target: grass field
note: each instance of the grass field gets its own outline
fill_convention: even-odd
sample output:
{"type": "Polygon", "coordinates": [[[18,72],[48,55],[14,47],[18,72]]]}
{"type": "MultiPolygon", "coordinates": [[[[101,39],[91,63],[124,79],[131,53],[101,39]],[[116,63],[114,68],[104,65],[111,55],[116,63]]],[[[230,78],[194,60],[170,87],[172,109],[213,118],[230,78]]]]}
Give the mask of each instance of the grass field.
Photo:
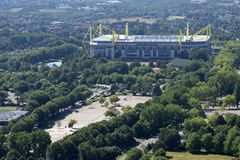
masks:
{"type": "Polygon", "coordinates": [[[0,107],[0,111],[15,111],[16,109],[16,107],[7,106],[5,107],[0,107]]]}
{"type": "Polygon", "coordinates": [[[124,22],[138,22],[143,23],[152,24],[156,22],[156,19],[152,18],[136,17],[130,17],[128,18],[114,19],[108,18],[110,19],[103,19],[99,20],[99,22],[104,23],[109,23],[113,24],[111,23],[124,22]]]}
{"type": "Polygon", "coordinates": [[[67,11],[63,9],[62,9],[40,9],[39,11],[43,13],[62,13],[67,11]]]}
{"type": "Polygon", "coordinates": [[[222,6],[228,7],[233,6],[234,6],[234,3],[216,3],[217,5],[222,6]]]}
{"type": "Polygon", "coordinates": [[[172,20],[181,19],[185,19],[185,16],[170,16],[166,19],[168,20],[172,20]]]}
{"type": "Polygon", "coordinates": [[[167,156],[170,157],[172,157],[171,160],[233,160],[231,159],[235,157],[221,155],[209,154],[193,154],[186,152],[167,152],[167,156]]]}

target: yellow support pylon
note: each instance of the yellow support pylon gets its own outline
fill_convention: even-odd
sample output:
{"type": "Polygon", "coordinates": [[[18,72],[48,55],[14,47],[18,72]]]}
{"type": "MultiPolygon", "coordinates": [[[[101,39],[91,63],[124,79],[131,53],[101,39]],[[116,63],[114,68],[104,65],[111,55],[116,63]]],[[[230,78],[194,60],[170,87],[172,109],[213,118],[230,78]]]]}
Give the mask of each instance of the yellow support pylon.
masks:
{"type": "Polygon", "coordinates": [[[116,40],[115,34],[115,30],[113,28],[112,33],[112,43],[114,44],[116,40]]]}
{"type": "Polygon", "coordinates": [[[129,28],[128,23],[126,23],[125,32],[125,38],[127,39],[129,35],[129,28]]]}
{"type": "Polygon", "coordinates": [[[180,52],[182,51],[182,40],[183,36],[182,33],[182,29],[180,29],[180,41],[179,39],[180,52]]]}
{"type": "Polygon", "coordinates": [[[186,33],[187,39],[189,37],[190,29],[190,25],[191,24],[187,23],[187,28],[186,33]]]}
{"type": "Polygon", "coordinates": [[[102,33],[102,24],[100,24],[99,27],[99,36],[100,36],[104,35],[102,33]]]}
{"type": "Polygon", "coordinates": [[[92,42],[93,38],[93,31],[91,25],[89,29],[90,42],[92,42]]]}

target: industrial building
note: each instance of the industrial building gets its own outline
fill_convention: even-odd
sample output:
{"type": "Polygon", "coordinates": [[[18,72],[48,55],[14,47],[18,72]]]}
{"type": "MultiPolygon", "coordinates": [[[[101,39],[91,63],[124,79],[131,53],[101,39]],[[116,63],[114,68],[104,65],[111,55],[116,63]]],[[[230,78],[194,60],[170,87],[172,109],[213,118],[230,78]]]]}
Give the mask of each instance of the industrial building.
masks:
{"type": "MultiPolygon", "coordinates": [[[[183,52],[189,52],[190,49],[196,47],[204,48],[210,51],[211,47],[210,39],[211,41],[211,31],[209,26],[205,27],[204,29],[200,31],[196,34],[190,35],[188,28],[185,35],[183,35],[181,30],[179,35],[128,35],[128,26],[126,26],[125,34],[118,35],[113,31],[112,35],[103,35],[101,29],[97,29],[99,32],[99,36],[95,37],[91,34],[89,43],[90,49],[90,55],[93,56],[100,56],[98,55],[104,56],[108,58],[123,58],[131,60],[143,59],[144,60],[166,60],[173,59],[177,55],[183,52]],[[203,32],[206,31],[205,35],[199,33],[203,32]]],[[[89,31],[90,34],[93,31],[89,31]]],[[[186,27],[189,28],[189,25],[186,27]]]]}

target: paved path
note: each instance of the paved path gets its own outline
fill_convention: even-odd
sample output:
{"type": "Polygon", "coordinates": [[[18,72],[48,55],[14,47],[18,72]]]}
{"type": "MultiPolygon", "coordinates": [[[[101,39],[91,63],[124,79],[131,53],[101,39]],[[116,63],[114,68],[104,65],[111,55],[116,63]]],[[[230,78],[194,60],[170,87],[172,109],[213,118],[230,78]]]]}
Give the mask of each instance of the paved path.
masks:
{"type": "Polygon", "coordinates": [[[212,115],[216,113],[217,113],[221,115],[222,114],[233,113],[239,115],[240,115],[240,108],[239,110],[235,109],[227,109],[222,111],[218,109],[214,109],[216,110],[204,110],[204,111],[207,117],[208,116],[212,115]]]}

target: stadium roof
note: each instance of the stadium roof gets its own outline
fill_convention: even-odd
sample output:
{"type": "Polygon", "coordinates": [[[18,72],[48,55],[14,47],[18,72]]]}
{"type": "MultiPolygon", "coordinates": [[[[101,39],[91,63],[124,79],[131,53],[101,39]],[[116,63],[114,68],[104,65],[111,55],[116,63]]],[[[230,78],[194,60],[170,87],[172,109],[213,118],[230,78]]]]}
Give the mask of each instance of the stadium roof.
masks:
{"type": "MultiPolygon", "coordinates": [[[[180,36],[178,35],[130,35],[127,37],[124,35],[116,35],[116,42],[174,42],[172,43],[181,41],[180,40],[180,36]]],[[[204,42],[209,40],[210,38],[210,36],[204,35],[195,35],[191,36],[188,36],[190,37],[184,36],[182,38],[182,42],[189,42],[187,41],[196,42],[204,42]]],[[[113,36],[111,35],[102,35],[104,36],[97,37],[93,39],[93,43],[102,42],[111,42],[113,36]]]]}

